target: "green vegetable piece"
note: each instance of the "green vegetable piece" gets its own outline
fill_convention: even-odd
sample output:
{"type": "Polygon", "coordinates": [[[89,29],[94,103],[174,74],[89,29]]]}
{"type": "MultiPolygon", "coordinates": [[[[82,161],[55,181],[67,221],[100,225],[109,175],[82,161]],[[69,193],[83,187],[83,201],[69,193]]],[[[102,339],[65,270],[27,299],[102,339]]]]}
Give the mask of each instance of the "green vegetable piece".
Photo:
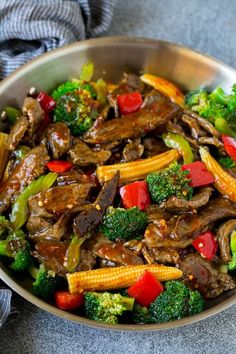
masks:
{"type": "Polygon", "coordinates": [[[11,227],[10,222],[5,216],[1,216],[0,214],[0,236],[4,234],[9,231],[11,231],[11,227]]]}
{"type": "Polygon", "coordinates": [[[218,161],[223,168],[227,170],[227,169],[231,169],[236,167],[236,163],[233,159],[229,157],[224,157],[226,158],[220,158],[218,161]]]}
{"type": "Polygon", "coordinates": [[[81,71],[79,79],[85,81],[90,81],[93,75],[94,70],[94,66],[93,62],[89,62],[89,63],[83,65],[81,71]]]}
{"type": "Polygon", "coordinates": [[[128,240],[133,239],[143,233],[146,227],[147,223],[147,215],[136,207],[130,208],[129,209],[109,207],[106,212],[103,218],[103,223],[102,221],[101,229],[105,236],[112,241],[113,241],[119,238],[123,240],[128,240]]]}
{"type": "Polygon", "coordinates": [[[220,131],[220,132],[224,134],[232,137],[236,139],[236,132],[232,130],[232,129],[226,120],[226,119],[220,117],[215,120],[215,128],[220,131]]]}
{"type": "Polygon", "coordinates": [[[75,271],[75,270],[78,265],[80,261],[80,252],[81,246],[83,243],[87,238],[87,236],[86,236],[79,238],[75,235],[73,235],[69,246],[67,250],[65,263],[64,265],[68,271],[68,272],[72,272],[75,271]]]}
{"type": "Polygon", "coordinates": [[[106,292],[102,293],[92,292],[87,292],[85,295],[85,309],[86,315],[89,319],[112,324],[118,323],[118,316],[122,315],[124,311],[132,311],[134,304],[134,299],[129,297],[125,297],[119,294],[114,294],[106,292]]]}
{"type": "Polygon", "coordinates": [[[231,233],[230,242],[230,247],[231,253],[232,255],[231,260],[228,265],[229,272],[230,271],[232,271],[236,269],[236,231],[233,231],[232,235],[231,233]]]}
{"type": "Polygon", "coordinates": [[[11,221],[14,229],[17,230],[21,228],[25,223],[27,221],[28,213],[28,208],[27,203],[29,198],[34,195],[40,192],[45,191],[51,187],[56,180],[57,178],[57,174],[55,173],[49,173],[45,175],[42,176],[30,183],[30,185],[26,187],[17,199],[13,205],[12,212],[10,218],[11,221]]]}
{"type": "Polygon", "coordinates": [[[168,133],[164,133],[162,136],[164,142],[168,147],[177,149],[182,156],[184,160],[184,164],[188,164],[194,161],[194,156],[192,150],[188,141],[181,136],[180,135],[169,132],[168,133]]]}
{"type": "Polygon", "coordinates": [[[132,319],[134,323],[139,324],[145,324],[149,323],[149,312],[148,308],[140,305],[138,303],[134,303],[134,306],[132,312],[132,319]]]}
{"type": "Polygon", "coordinates": [[[220,87],[217,87],[209,94],[209,98],[213,101],[222,105],[226,105],[226,106],[230,103],[231,97],[230,95],[225,94],[224,90],[220,87]]]}
{"type": "Polygon", "coordinates": [[[198,291],[195,291],[189,290],[189,298],[188,302],[189,310],[189,315],[191,316],[199,313],[203,311],[205,303],[204,299],[198,291]]]}
{"type": "Polygon", "coordinates": [[[68,81],[64,83],[59,86],[52,92],[51,96],[52,96],[54,100],[58,101],[59,99],[65,95],[69,94],[75,91],[81,90],[85,90],[86,91],[90,94],[92,98],[96,98],[96,93],[93,87],[90,83],[79,81],[81,80],[71,80],[73,81],[68,81]]]}
{"type": "Polygon", "coordinates": [[[147,176],[147,180],[148,186],[152,201],[157,204],[162,202],[173,195],[179,197],[189,199],[193,196],[193,188],[189,184],[190,180],[187,176],[189,172],[181,170],[181,165],[175,162],[168,167],[160,172],[152,173],[147,176]]]}
{"type": "Polygon", "coordinates": [[[32,266],[28,268],[30,274],[35,280],[32,285],[32,290],[35,295],[44,298],[50,298],[53,294],[59,282],[60,278],[59,276],[54,273],[56,272],[48,271],[46,270],[43,264],[41,264],[39,268],[39,269],[32,265],[32,266]]]}
{"type": "Polygon", "coordinates": [[[149,315],[150,323],[160,323],[177,320],[183,318],[187,316],[193,315],[203,311],[204,307],[204,301],[201,295],[198,291],[193,291],[189,289],[185,284],[180,281],[176,280],[172,280],[165,283],[165,291],[160,294],[153,303],[149,306],[149,315]]]}
{"type": "Polygon", "coordinates": [[[30,246],[27,240],[26,241],[26,236],[24,232],[22,230],[18,230],[16,231],[10,232],[6,239],[0,241],[0,255],[14,259],[11,263],[11,267],[14,271],[18,272],[22,272],[26,270],[30,265],[32,261],[32,258],[30,254],[30,246]]]}
{"type": "Polygon", "coordinates": [[[98,102],[92,99],[90,93],[84,90],[80,90],[67,95],[63,96],[57,101],[57,105],[54,114],[54,122],[65,122],[70,129],[73,135],[79,136],[85,133],[92,125],[98,115],[98,102]]]}
{"type": "Polygon", "coordinates": [[[7,105],[4,109],[5,113],[6,112],[8,120],[11,124],[14,124],[16,122],[17,118],[18,118],[22,115],[21,111],[15,108],[8,106],[7,105]]]}
{"type": "Polygon", "coordinates": [[[96,83],[96,89],[97,99],[100,104],[104,105],[107,101],[107,95],[108,93],[107,86],[106,82],[102,79],[98,79],[96,83]]]}

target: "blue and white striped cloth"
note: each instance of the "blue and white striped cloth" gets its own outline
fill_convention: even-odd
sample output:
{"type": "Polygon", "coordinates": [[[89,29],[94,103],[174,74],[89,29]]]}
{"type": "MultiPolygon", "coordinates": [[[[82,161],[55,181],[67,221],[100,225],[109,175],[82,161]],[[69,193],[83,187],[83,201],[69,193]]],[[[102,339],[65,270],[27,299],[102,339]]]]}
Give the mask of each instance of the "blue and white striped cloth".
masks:
{"type": "MultiPolygon", "coordinates": [[[[0,0],[0,79],[6,76],[26,62],[44,53],[73,42],[87,38],[99,36],[107,30],[111,22],[115,3],[115,0],[0,0]]],[[[0,289],[0,327],[8,320],[17,317],[17,311],[11,305],[12,292],[8,289],[0,289]]]]}
{"type": "Polygon", "coordinates": [[[24,63],[44,53],[67,44],[87,38],[99,36],[107,30],[110,25],[114,8],[115,0],[0,0],[0,79],[6,76],[24,63]]]}

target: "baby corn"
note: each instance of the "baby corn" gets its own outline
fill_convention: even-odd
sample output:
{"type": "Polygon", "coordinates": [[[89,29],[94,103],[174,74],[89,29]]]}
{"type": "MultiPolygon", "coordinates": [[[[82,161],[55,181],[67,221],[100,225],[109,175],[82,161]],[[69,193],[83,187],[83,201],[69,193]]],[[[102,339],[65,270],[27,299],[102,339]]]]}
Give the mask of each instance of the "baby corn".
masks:
{"type": "Polygon", "coordinates": [[[134,284],[137,279],[147,270],[151,272],[161,281],[165,281],[180,278],[182,275],[182,271],[178,268],[155,264],[150,264],[146,265],[137,265],[123,266],[111,268],[102,268],[94,270],[84,271],[68,274],[67,277],[69,288],[70,293],[74,294],[79,292],[88,291],[107,290],[112,289],[127,288],[134,284]]]}
{"type": "Polygon", "coordinates": [[[157,90],[166,95],[175,103],[181,106],[184,106],[184,96],[180,89],[172,83],[169,81],[163,78],[153,75],[147,74],[145,74],[140,77],[141,79],[144,83],[153,87],[157,90]]]}
{"type": "Polygon", "coordinates": [[[173,149],[168,151],[150,158],[145,159],[126,163],[122,163],[118,164],[110,165],[99,166],[96,171],[97,177],[100,183],[106,182],[111,179],[116,171],[119,171],[120,174],[119,183],[122,183],[135,180],[145,179],[148,174],[159,170],[164,168],[174,161],[179,160],[180,156],[179,152],[175,149],[173,149]]]}
{"type": "Polygon", "coordinates": [[[236,202],[236,179],[227,173],[211,155],[207,149],[203,147],[201,147],[199,152],[202,160],[205,164],[208,171],[211,172],[215,179],[215,184],[214,182],[215,187],[218,191],[224,195],[225,195],[231,200],[235,202],[236,202]]]}
{"type": "Polygon", "coordinates": [[[9,152],[6,148],[7,138],[8,140],[8,134],[7,134],[0,132],[0,181],[1,181],[2,176],[6,166],[9,156],[9,152]]]}

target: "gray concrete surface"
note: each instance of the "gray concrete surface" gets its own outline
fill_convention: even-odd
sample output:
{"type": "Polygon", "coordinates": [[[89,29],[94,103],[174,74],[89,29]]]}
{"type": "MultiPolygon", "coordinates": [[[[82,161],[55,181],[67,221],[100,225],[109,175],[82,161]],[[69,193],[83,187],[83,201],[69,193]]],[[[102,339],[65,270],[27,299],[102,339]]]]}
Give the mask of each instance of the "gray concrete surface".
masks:
{"type": "MultiPolygon", "coordinates": [[[[95,330],[68,322],[51,315],[37,308],[16,295],[14,301],[21,312],[20,318],[16,321],[7,325],[0,333],[0,353],[5,354],[51,354],[90,353],[103,354],[110,353],[117,354],[122,353],[129,354],[133,353],[146,354],[162,353],[171,354],[193,353],[216,354],[234,353],[236,345],[236,305],[211,318],[193,325],[173,330],[151,333],[130,333],[95,330]]],[[[158,38],[173,41],[201,51],[215,57],[236,68],[236,0],[231,0],[144,0],[120,0],[117,4],[115,13],[111,28],[107,35],[125,35],[158,38]]]]}

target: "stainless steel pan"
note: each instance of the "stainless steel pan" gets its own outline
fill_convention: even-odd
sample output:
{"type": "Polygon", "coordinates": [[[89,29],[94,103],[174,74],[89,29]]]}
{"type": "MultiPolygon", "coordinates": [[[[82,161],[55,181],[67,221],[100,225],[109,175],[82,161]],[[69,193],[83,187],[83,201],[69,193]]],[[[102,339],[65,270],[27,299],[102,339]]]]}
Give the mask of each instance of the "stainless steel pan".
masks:
{"type": "MultiPolygon", "coordinates": [[[[95,78],[103,77],[107,81],[118,82],[124,71],[137,73],[146,72],[159,75],[167,78],[181,86],[183,90],[188,90],[203,86],[213,88],[220,84],[227,91],[236,81],[236,71],[222,63],[209,57],[174,44],[162,41],[137,38],[115,37],[95,39],[76,43],[44,55],[25,65],[0,83],[0,109],[7,105],[13,104],[21,106],[26,93],[31,86],[35,86],[40,90],[50,91],[58,84],[73,77],[78,77],[82,64],[92,60],[95,64],[95,78]]],[[[0,277],[15,291],[29,301],[41,308],[51,313],[66,319],[82,324],[105,329],[142,331],[166,329],[190,324],[215,314],[236,303],[236,291],[228,292],[209,303],[208,309],[198,315],[186,318],[178,321],[155,325],[108,325],[93,321],[61,310],[50,304],[35,297],[30,290],[31,280],[14,276],[4,265],[0,259],[0,277]]]]}

